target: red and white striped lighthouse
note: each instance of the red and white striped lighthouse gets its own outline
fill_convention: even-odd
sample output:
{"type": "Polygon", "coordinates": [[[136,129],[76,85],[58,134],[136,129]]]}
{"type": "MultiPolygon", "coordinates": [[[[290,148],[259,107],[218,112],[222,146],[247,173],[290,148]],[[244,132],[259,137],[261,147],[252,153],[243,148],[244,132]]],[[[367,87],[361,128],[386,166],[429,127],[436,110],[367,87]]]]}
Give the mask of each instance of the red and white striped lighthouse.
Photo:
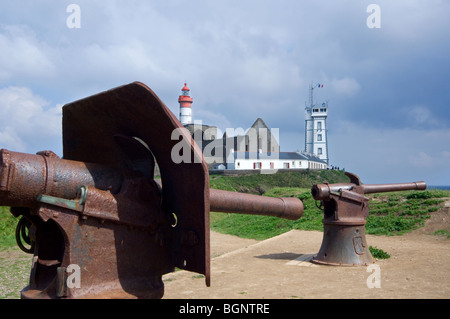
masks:
{"type": "Polygon", "coordinates": [[[182,125],[191,124],[192,124],[192,113],[191,105],[193,101],[193,100],[190,96],[190,89],[188,88],[186,83],[184,83],[184,87],[182,89],[182,95],[180,95],[178,101],[180,105],[180,121],[182,125]]]}

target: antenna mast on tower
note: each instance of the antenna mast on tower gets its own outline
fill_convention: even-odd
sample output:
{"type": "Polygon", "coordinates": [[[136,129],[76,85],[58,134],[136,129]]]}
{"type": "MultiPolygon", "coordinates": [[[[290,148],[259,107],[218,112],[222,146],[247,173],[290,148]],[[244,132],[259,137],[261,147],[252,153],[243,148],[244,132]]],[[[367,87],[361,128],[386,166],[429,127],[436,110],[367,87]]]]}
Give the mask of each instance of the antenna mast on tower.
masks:
{"type": "Polygon", "coordinates": [[[313,85],[311,82],[310,86],[309,95],[309,103],[310,101],[309,107],[313,107],[314,106],[313,101],[313,90],[318,87],[323,87],[323,84],[319,84],[313,85]]]}

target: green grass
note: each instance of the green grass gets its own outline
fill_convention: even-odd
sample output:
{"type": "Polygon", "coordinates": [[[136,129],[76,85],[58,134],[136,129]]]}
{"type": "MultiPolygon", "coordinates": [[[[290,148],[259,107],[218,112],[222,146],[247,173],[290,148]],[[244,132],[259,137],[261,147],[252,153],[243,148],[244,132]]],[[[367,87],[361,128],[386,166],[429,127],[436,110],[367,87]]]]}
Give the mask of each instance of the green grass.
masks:
{"type": "Polygon", "coordinates": [[[0,247],[6,248],[7,247],[11,247],[16,244],[15,235],[15,228],[19,219],[15,218],[9,211],[9,207],[0,207],[0,247]]]}
{"type": "Polygon", "coordinates": [[[375,194],[371,196],[369,217],[367,218],[366,231],[369,234],[382,235],[400,235],[423,226],[426,220],[431,216],[430,214],[438,210],[443,206],[444,198],[450,197],[450,191],[432,190],[428,191],[406,191],[400,192],[375,194]]]}
{"type": "Polygon", "coordinates": [[[253,174],[237,176],[210,175],[210,187],[218,189],[257,194],[263,194],[275,187],[281,187],[306,188],[310,189],[312,185],[311,182],[315,180],[318,184],[327,181],[331,183],[348,182],[348,178],[342,171],[328,170],[308,170],[303,171],[283,172],[279,172],[275,174],[253,174]]]}
{"type": "MultiPolygon", "coordinates": [[[[278,235],[293,229],[323,231],[323,211],[316,207],[316,203],[310,193],[311,183],[320,183],[327,179],[331,184],[336,182],[333,178],[339,179],[339,182],[346,182],[346,176],[333,175],[328,177],[326,173],[342,173],[333,171],[321,171],[322,176],[314,172],[300,176],[290,176],[295,182],[286,183],[285,179],[289,179],[289,176],[280,174],[279,181],[276,173],[269,177],[259,175],[234,177],[214,176],[211,183],[211,187],[235,191],[258,190],[257,183],[260,179],[263,196],[282,197],[294,196],[302,200],[304,207],[304,214],[299,220],[293,221],[273,217],[233,214],[211,213],[211,229],[220,232],[235,235],[241,237],[262,240],[278,235]],[[296,187],[291,184],[300,184],[300,179],[302,185],[310,185],[307,187],[296,187]]],[[[370,198],[369,206],[370,211],[365,228],[367,234],[382,235],[400,235],[423,226],[425,222],[432,214],[443,206],[444,198],[450,198],[450,191],[434,190],[425,191],[407,191],[366,195],[370,198]]]]}
{"type": "Polygon", "coordinates": [[[443,230],[438,230],[432,234],[434,235],[445,236],[445,237],[450,238],[450,231],[446,230],[441,229],[443,230]]]}
{"type": "Polygon", "coordinates": [[[390,257],[390,255],[381,249],[377,248],[378,247],[369,246],[369,250],[373,257],[377,259],[389,259],[390,257]]]}

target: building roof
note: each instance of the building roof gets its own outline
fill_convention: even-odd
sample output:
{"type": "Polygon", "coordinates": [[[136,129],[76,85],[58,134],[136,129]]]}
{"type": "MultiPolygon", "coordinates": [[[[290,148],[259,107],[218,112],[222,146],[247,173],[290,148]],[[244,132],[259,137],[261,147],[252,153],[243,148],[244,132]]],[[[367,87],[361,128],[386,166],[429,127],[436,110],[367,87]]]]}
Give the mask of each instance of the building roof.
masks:
{"type": "Polygon", "coordinates": [[[184,83],[184,88],[183,86],[182,91],[189,91],[191,90],[187,87],[187,83],[184,83]]]}
{"type": "Polygon", "coordinates": [[[313,154],[305,153],[301,152],[303,153],[299,153],[307,159],[311,161],[320,162],[326,164],[326,161],[313,154]]]}
{"type": "Polygon", "coordinates": [[[326,162],[319,158],[313,155],[309,154],[300,153],[294,152],[242,152],[234,151],[234,159],[261,159],[284,160],[306,160],[318,162],[326,164],[326,162]]]}

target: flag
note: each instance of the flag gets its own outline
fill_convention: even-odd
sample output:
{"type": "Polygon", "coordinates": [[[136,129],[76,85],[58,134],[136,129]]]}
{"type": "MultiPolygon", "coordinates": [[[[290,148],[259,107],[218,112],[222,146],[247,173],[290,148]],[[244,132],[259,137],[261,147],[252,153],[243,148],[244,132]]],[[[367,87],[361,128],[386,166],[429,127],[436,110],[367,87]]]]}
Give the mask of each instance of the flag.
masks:
{"type": "Polygon", "coordinates": [[[319,88],[323,88],[323,84],[320,84],[319,82],[318,86],[319,88]]]}

